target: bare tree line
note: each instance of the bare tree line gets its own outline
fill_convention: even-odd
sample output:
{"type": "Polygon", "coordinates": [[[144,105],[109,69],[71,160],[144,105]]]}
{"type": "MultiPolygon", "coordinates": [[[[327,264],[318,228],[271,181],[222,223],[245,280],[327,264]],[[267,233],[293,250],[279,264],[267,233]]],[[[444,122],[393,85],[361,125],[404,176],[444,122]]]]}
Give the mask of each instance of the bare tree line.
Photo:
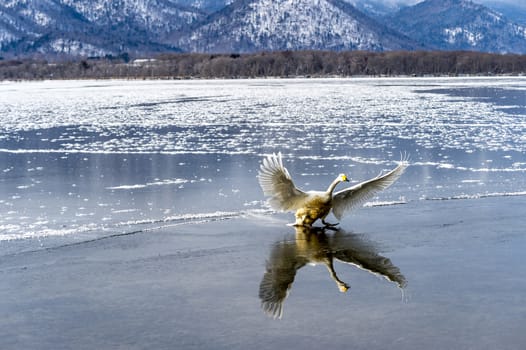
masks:
{"type": "Polygon", "coordinates": [[[0,61],[0,80],[78,79],[107,79],[111,78],[142,79],[231,78],[330,76],[348,77],[353,76],[396,76],[481,75],[526,74],[526,55],[506,54],[495,54],[465,51],[393,51],[380,53],[359,51],[336,52],[330,51],[283,51],[279,52],[265,52],[253,54],[202,54],[194,53],[164,54],[152,59],[139,59],[130,61],[127,56],[85,59],[77,61],[57,62],[48,62],[44,60],[8,60],[0,61]]]}

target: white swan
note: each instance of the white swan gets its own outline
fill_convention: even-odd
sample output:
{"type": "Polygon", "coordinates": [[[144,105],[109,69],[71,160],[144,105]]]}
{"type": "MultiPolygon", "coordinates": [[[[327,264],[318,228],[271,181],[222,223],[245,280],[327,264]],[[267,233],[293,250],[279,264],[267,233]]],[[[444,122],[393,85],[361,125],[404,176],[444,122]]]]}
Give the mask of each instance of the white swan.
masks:
{"type": "Polygon", "coordinates": [[[345,174],[341,174],[331,183],[326,191],[302,191],[295,186],[288,171],[283,165],[281,153],[273,154],[263,159],[258,176],[260,185],[265,195],[270,197],[269,202],[273,209],[284,211],[295,211],[295,225],[311,226],[317,219],[321,219],[324,226],[333,226],[338,224],[329,224],[325,220],[331,209],[335,217],[340,220],[343,214],[374,196],[378,192],[385,189],[395,182],[403,173],[409,164],[406,156],[402,157],[397,167],[387,173],[332,194],[339,183],[349,181],[345,174]]]}

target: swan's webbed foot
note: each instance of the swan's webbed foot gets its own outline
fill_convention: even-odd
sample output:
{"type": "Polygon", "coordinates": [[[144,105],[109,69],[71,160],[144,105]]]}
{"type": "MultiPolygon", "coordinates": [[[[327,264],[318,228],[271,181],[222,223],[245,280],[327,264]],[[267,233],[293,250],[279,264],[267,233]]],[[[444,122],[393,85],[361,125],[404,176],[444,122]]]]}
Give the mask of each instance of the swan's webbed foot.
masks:
{"type": "Polygon", "coordinates": [[[329,223],[322,219],[321,222],[322,220],[323,225],[327,228],[333,228],[337,226],[338,224],[339,226],[339,223],[335,223],[333,224],[329,223]]]}

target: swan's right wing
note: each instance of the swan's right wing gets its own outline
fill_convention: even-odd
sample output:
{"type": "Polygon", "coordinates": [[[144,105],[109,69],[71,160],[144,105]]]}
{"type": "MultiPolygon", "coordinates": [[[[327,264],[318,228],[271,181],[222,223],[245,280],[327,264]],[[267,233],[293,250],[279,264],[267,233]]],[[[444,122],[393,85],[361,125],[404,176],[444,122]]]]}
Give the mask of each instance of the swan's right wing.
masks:
{"type": "Polygon", "coordinates": [[[264,312],[269,316],[273,318],[281,318],[283,313],[283,306],[294,281],[297,270],[306,264],[305,260],[298,257],[297,254],[295,242],[278,242],[273,248],[271,252],[270,257],[266,265],[266,270],[260,284],[259,291],[259,297],[261,301],[261,306],[264,312]]]}
{"type": "Polygon", "coordinates": [[[398,267],[394,265],[390,259],[379,254],[377,249],[372,242],[368,242],[358,235],[338,232],[331,237],[331,247],[333,250],[333,256],[340,261],[346,263],[356,266],[372,274],[384,277],[386,280],[396,283],[401,289],[405,288],[407,284],[407,280],[398,267]]]}
{"type": "Polygon", "coordinates": [[[286,211],[291,210],[296,210],[302,206],[307,196],[306,193],[296,188],[287,170],[283,165],[282,160],[281,153],[268,155],[263,161],[258,176],[260,185],[265,195],[270,197],[269,202],[273,209],[286,211]]]}
{"type": "Polygon", "coordinates": [[[371,198],[379,192],[385,189],[391,185],[402,175],[409,164],[407,156],[403,156],[397,167],[385,174],[364,182],[358,184],[346,189],[340,191],[334,194],[333,199],[333,213],[337,219],[341,219],[342,215],[357,206],[362,204],[371,198]]]}

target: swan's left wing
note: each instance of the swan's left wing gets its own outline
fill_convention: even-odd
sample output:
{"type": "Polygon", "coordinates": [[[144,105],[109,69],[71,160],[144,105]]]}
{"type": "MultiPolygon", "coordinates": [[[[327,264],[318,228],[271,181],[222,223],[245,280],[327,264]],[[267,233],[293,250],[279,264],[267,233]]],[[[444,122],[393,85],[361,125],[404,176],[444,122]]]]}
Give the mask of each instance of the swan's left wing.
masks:
{"type": "Polygon", "coordinates": [[[273,209],[287,211],[291,211],[296,210],[304,205],[307,195],[306,193],[300,190],[295,186],[289,173],[283,164],[281,153],[270,155],[264,159],[259,172],[258,177],[260,185],[265,195],[270,197],[269,202],[273,209]]]}
{"type": "Polygon", "coordinates": [[[385,174],[364,182],[358,184],[346,189],[340,191],[334,194],[332,204],[333,213],[337,219],[341,219],[344,213],[363,203],[373,197],[377,193],[387,188],[391,185],[402,175],[409,164],[406,156],[399,163],[397,167],[385,174]]]}

